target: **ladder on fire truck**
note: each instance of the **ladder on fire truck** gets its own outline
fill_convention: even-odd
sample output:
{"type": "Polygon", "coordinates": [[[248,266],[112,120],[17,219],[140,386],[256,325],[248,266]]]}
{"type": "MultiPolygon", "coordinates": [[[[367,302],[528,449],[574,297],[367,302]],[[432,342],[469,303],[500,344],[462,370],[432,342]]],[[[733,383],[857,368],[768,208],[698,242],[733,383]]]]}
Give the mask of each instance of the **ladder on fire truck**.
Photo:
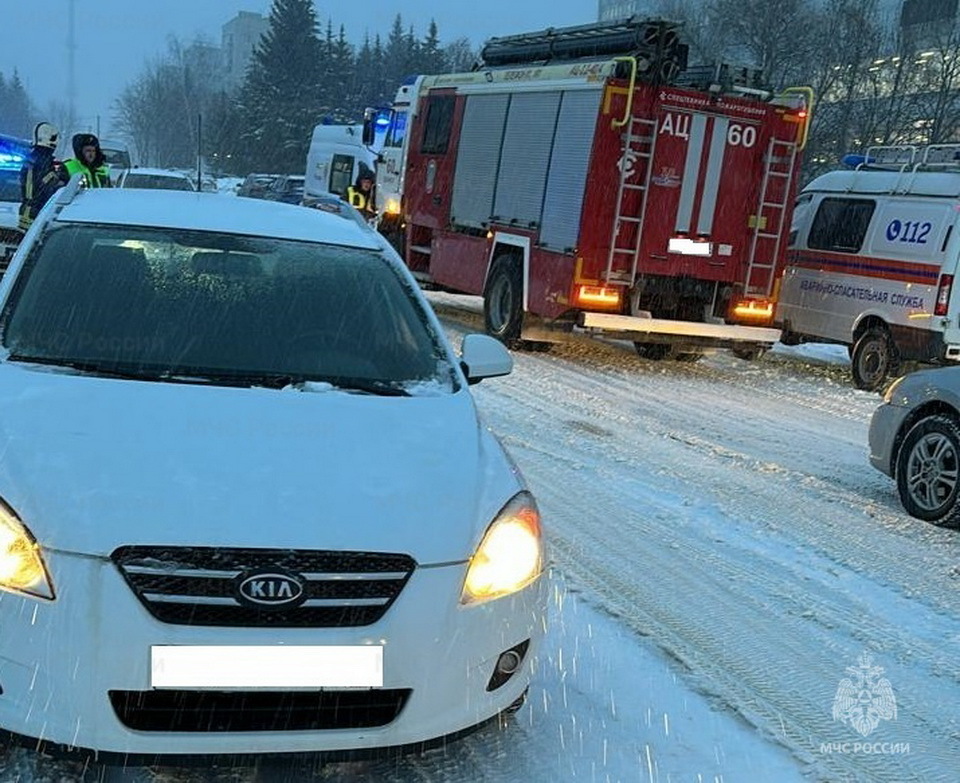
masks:
{"type": "Polygon", "coordinates": [[[758,207],[753,218],[754,224],[748,256],[744,294],[749,297],[757,296],[767,298],[771,296],[776,280],[777,262],[783,242],[785,220],[788,210],[798,153],[800,148],[798,143],[775,138],[771,138],[765,158],[763,176],[758,207]],[[772,253],[762,252],[761,245],[769,250],[772,245],[772,253]],[[759,276],[762,281],[759,285],[754,283],[755,276],[759,276]],[[780,186],[773,184],[778,180],[782,182],[780,186]]]}
{"type": "Polygon", "coordinates": [[[604,283],[617,283],[633,285],[637,272],[649,191],[653,169],[652,161],[655,151],[657,135],[657,120],[632,116],[628,124],[620,170],[614,223],[604,283]],[[630,272],[628,280],[620,272],[617,260],[630,257],[630,272]],[[638,210],[634,201],[626,196],[632,191],[638,192],[640,202],[638,210]],[[633,231],[623,231],[627,226],[635,226],[633,231]],[[626,207],[627,203],[632,203],[633,207],[626,207]],[[618,266],[616,275],[613,269],[618,266]]]}

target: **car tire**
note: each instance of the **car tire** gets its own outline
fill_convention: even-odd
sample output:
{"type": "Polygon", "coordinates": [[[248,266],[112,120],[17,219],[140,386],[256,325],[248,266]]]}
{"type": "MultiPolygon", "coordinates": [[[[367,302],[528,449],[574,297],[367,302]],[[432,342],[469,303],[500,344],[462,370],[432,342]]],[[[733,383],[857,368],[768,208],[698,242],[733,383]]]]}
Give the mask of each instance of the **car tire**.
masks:
{"type": "Polygon", "coordinates": [[[484,290],[483,305],[485,328],[487,333],[509,346],[513,347],[517,345],[520,338],[523,313],[523,297],[522,276],[520,266],[511,255],[500,255],[494,261],[484,290]]]}
{"type": "Polygon", "coordinates": [[[851,355],[851,369],[854,385],[859,389],[870,391],[877,391],[883,388],[888,378],[897,375],[900,363],[897,349],[889,333],[885,328],[875,327],[867,330],[855,343],[851,355]]]}
{"type": "Polygon", "coordinates": [[[898,491],[903,508],[912,516],[939,526],[960,527],[960,504],[957,499],[960,492],[960,423],[952,416],[939,414],[923,418],[910,429],[898,451],[896,461],[896,478],[898,491]]]}

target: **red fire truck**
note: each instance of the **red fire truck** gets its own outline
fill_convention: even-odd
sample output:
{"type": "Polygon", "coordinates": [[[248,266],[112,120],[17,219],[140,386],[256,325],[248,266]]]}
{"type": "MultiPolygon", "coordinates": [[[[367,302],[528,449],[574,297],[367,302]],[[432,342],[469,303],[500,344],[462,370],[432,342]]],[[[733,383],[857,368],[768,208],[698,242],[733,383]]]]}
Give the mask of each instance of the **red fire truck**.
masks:
{"type": "Polygon", "coordinates": [[[483,296],[486,330],[507,342],[557,343],[576,330],[632,340],[643,357],[696,359],[707,346],[731,348],[746,359],[760,354],[780,337],[772,324],[778,277],[782,273],[801,156],[809,123],[812,94],[804,87],[776,96],[757,87],[747,71],[726,68],[690,69],[675,24],[634,19],[620,23],[561,29],[491,40],[482,52],[482,64],[470,73],[416,77],[400,87],[392,125],[402,131],[388,134],[384,157],[394,179],[377,185],[403,221],[405,262],[424,284],[483,296]]]}

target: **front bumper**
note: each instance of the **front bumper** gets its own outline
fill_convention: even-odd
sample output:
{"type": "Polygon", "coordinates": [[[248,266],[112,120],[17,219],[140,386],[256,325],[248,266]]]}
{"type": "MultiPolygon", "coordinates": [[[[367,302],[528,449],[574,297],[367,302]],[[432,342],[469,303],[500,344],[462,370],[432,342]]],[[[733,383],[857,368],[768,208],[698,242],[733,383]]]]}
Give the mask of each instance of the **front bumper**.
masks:
{"type": "Polygon", "coordinates": [[[82,748],[104,753],[143,756],[228,755],[354,751],[413,745],[464,731],[497,715],[520,697],[529,684],[532,662],[542,637],[546,587],[542,578],[518,594],[477,606],[460,607],[459,597],[466,566],[417,568],[395,602],[376,624],[354,628],[224,628],[165,624],[150,616],[111,561],[56,552],[44,553],[57,596],[56,602],[44,602],[0,592],[0,729],[57,746],[82,748]],[[131,730],[118,718],[108,694],[112,691],[151,692],[150,649],[153,645],[281,645],[383,645],[383,689],[410,689],[410,694],[395,721],[379,728],[296,731],[181,732],[131,730]],[[500,653],[529,639],[531,644],[517,673],[493,693],[486,690],[500,653]]]}
{"type": "Polygon", "coordinates": [[[895,466],[894,461],[898,434],[911,409],[903,406],[884,403],[875,410],[870,423],[868,436],[870,453],[869,459],[874,468],[889,476],[894,477],[895,466]]]}

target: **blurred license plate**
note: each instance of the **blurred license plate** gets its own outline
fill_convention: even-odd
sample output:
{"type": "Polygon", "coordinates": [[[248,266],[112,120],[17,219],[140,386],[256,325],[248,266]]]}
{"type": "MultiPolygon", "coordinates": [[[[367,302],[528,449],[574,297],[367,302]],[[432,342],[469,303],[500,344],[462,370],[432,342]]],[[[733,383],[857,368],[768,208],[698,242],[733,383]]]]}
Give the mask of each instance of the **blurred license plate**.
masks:
{"type": "Polygon", "coordinates": [[[334,688],[378,688],[383,686],[383,648],[379,646],[151,646],[151,687],[157,689],[308,689],[329,687],[334,688]]]}

